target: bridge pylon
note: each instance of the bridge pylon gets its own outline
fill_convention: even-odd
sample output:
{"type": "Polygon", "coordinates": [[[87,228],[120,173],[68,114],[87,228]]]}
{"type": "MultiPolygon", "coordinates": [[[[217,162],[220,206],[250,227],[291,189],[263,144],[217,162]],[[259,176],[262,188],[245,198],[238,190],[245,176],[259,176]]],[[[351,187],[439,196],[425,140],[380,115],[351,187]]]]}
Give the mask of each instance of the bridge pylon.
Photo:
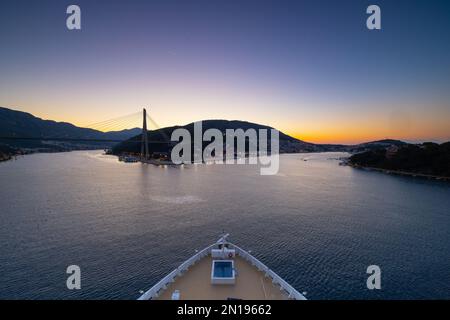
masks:
{"type": "Polygon", "coordinates": [[[147,123],[146,119],[147,119],[146,113],[146,109],[144,107],[143,109],[143,126],[142,131],[141,150],[141,158],[145,160],[149,159],[149,149],[148,140],[147,127],[147,123]]]}

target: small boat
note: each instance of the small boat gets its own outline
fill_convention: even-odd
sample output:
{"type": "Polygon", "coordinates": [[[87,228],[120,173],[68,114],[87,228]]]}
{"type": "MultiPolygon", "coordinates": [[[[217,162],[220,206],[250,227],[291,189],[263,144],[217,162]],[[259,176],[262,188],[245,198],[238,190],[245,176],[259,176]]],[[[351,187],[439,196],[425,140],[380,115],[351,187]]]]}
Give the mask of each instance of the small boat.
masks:
{"type": "Polygon", "coordinates": [[[228,233],[215,243],[199,251],[162,279],[151,288],[140,296],[138,300],[242,300],[306,300],[305,296],[299,292],[273,271],[247,251],[227,241],[228,233]]]}
{"type": "Polygon", "coordinates": [[[129,156],[119,156],[119,161],[121,161],[127,163],[134,163],[139,162],[139,159],[137,157],[129,156]]]}

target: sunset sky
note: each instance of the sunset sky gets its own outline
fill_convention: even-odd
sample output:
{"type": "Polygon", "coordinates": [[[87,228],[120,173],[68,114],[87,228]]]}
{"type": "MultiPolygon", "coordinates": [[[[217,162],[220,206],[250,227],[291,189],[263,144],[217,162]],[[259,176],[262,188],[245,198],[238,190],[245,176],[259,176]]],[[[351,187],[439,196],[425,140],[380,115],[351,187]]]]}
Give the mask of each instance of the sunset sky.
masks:
{"type": "Polygon", "coordinates": [[[0,106],[26,111],[43,118],[70,122],[82,126],[132,113],[147,107],[150,114],[162,127],[206,119],[238,119],[269,125],[303,140],[322,143],[354,143],[390,137],[412,141],[450,141],[450,1],[283,1],[245,0],[77,1],[41,1],[1,0],[0,5],[0,106]],[[82,12],[82,31],[69,31],[66,27],[66,7],[71,4],[79,4],[82,12]],[[382,30],[369,31],[366,27],[366,9],[369,4],[379,4],[382,12],[382,30]]]}

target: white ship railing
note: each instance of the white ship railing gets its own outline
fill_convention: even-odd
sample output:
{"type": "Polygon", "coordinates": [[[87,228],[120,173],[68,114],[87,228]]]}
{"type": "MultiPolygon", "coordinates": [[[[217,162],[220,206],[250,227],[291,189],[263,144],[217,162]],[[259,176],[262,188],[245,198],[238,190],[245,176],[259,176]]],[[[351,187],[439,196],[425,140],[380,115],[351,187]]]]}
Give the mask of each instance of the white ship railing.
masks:
{"type": "Polygon", "coordinates": [[[171,272],[165,277],[162,279],[150,289],[140,296],[137,300],[149,300],[157,297],[160,291],[166,289],[167,286],[174,281],[176,277],[182,275],[186,271],[193,265],[198,261],[204,257],[210,254],[210,250],[217,244],[213,244],[198,252],[180,265],[180,266],[171,272]]]}
{"type": "MultiPolygon", "coordinates": [[[[155,298],[159,295],[160,291],[166,289],[169,284],[174,282],[176,277],[180,276],[199,260],[210,254],[211,249],[217,246],[217,242],[198,252],[180,265],[180,266],[171,272],[138,298],[138,300],[149,300],[155,298]]],[[[237,254],[253,265],[259,270],[265,273],[269,277],[271,278],[273,283],[279,285],[281,289],[285,290],[287,292],[290,299],[301,300],[306,300],[305,296],[299,292],[288,283],[259,260],[243,249],[233,244],[228,242],[236,251],[237,254]]]]}
{"type": "Polygon", "coordinates": [[[307,300],[305,296],[299,292],[282,278],[273,271],[259,260],[249,253],[241,248],[231,243],[228,243],[233,246],[236,251],[236,253],[253,265],[259,270],[263,272],[269,277],[271,278],[273,283],[278,285],[289,294],[289,299],[302,300],[307,300]]]}

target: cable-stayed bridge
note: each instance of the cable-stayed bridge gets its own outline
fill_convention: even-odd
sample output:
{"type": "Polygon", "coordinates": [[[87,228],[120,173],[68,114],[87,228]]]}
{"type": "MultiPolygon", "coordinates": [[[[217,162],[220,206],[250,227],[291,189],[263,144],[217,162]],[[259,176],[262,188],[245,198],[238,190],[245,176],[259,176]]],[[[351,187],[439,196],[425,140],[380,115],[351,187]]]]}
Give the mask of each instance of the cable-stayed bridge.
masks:
{"type": "Polygon", "coordinates": [[[150,124],[151,130],[157,130],[161,128],[148,113],[145,108],[141,111],[119,117],[91,124],[81,129],[92,129],[92,132],[85,133],[80,136],[70,136],[70,134],[58,134],[42,136],[0,136],[0,140],[22,140],[51,141],[95,143],[124,143],[128,142],[136,144],[136,140],[128,140],[133,137],[127,136],[125,139],[123,132],[134,129],[141,126],[141,158],[149,159],[149,144],[171,144],[170,139],[161,130],[161,140],[149,140],[147,124],[150,124]],[[103,134],[105,138],[101,137],[103,134]]]}

